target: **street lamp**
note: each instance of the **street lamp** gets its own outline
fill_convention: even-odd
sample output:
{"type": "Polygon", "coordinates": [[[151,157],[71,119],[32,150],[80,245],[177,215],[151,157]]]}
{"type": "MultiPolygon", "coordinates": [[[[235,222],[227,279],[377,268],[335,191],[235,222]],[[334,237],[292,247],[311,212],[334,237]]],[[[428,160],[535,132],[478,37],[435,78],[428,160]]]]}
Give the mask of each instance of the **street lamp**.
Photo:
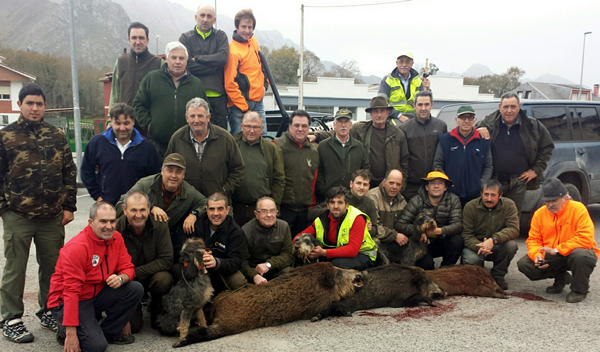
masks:
{"type": "Polygon", "coordinates": [[[156,54],[158,57],[159,52],[159,48],[158,44],[159,44],[160,35],[156,35],[155,37],[156,41],[156,50],[157,50],[156,54]]]}
{"type": "Polygon", "coordinates": [[[582,88],[583,71],[584,65],[585,45],[586,34],[587,35],[593,33],[591,32],[585,32],[584,35],[583,47],[582,62],[581,70],[580,83],[580,88],[578,94],[578,102],[580,99],[582,88]]]}

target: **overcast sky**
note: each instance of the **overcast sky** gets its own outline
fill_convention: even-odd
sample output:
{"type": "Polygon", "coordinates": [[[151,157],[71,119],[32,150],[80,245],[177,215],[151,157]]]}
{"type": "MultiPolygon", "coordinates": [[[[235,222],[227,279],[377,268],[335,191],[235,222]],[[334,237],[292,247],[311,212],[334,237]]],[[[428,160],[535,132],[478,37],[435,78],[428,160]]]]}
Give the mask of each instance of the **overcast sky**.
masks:
{"type": "MultiPolygon", "coordinates": [[[[251,7],[257,19],[257,29],[266,30],[275,29],[296,43],[300,43],[300,6],[305,4],[305,45],[322,59],[340,63],[345,60],[356,60],[363,75],[383,76],[394,68],[397,55],[404,50],[413,51],[416,64],[424,65],[426,57],[443,71],[462,73],[475,63],[486,65],[495,73],[504,73],[511,65],[526,70],[525,78],[534,79],[544,74],[555,74],[579,84],[580,78],[584,31],[594,33],[587,35],[583,85],[590,87],[600,81],[600,0],[563,1],[549,0],[504,0],[500,1],[480,0],[419,0],[371,6],[351,7],[316,7],[330,5],[354,5],[390,1],[386,0],[263,0],[257,1],[217,0],[217,16],[223,14],[232,18],[238,10],[251,7]]],[[[195,0],[169,0],[194,10],[203,3],[214,5],[214,1],[203,2],[195,0]]]]}

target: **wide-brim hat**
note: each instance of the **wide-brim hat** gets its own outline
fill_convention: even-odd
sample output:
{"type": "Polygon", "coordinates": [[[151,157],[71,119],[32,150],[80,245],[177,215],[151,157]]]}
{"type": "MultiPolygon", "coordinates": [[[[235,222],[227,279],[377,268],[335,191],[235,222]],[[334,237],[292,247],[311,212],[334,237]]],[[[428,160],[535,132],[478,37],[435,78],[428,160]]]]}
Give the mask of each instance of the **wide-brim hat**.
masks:
{"type": "Polygon", "coordinates": [[[186,161],[184,157],[181,154],[177,153],[172,153],[168,155],[164,159],[163,163],[163,167],[166,166],[175,166],[179,167],[183,169],[186,169],[186,161]]]}
{"type": "Polygon", "coordinates": [[[433,170],[435,171],[428,172],[427,177],[420,179],[425,183],[427,183],[435,179],[442,179],[447,182],[446,183],[448,187],[453,187],[453,183],[446,174],[441,171],[437,170],[433,170]]]}
{"type": "Polygon", "coordinates": [[[551,201],[556,199],[565,197],[567,194],[567,190],[563,183],[557,178],[553,177],[547,179],[542,185],[542,201],[551,201]]]}
{"type": "Polygon", "coordinates": [[[364,110],[368,113],[370,112],[374,109],[381,108],[389,109],[387,110],[392,110],[393,108],[394,107],[390,106],[385,98],[380,96],[379,96],[372,98],[369,108],[368,108],[364,110]]]}

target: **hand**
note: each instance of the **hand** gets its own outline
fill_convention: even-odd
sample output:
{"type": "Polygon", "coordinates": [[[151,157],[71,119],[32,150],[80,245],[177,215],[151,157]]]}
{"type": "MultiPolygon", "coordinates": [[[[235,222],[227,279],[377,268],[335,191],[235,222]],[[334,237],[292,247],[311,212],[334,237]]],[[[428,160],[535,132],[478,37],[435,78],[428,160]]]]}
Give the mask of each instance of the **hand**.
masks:
{"type": "Polygon", "coordinates": [[[315,259],[319,257],[326,256],[326,250],[319,246],[317,246],[312,249],[310,254],[309,255],[309,259],[315,259]]]}
{"type": "Polygon", "coordinates": [[[309,133],[308,137],[307,137],[310,142],[313,143],[316,141],[316,136],[314,135],[310,135],[309,133]]]}
{"type": "Polygon", "coordinates": [[[154,220],[156,221],[163,222],[167,222],[169,219],[165,211],[162,209],[156,206],[154,206],[151,210],[151,214],[154,215],[154,220]]]}
{"type": "Polygon", "coordinates": [[[409,240],[408,237],[401,233],[397,233],[395,241],[399,246],[403,246],[407,244],[409,240]]]}
{"type": "Polygon", "coordinates": [[[429,241],[426,233],[422,233],[420,240],[420,241],[424,243],[428,243],[429,241]]]}
{"type": "Polygon", "coordinates": [[[265,263],[261,263],[263,264],[258,264],[255,269],[260,275],[264,275],[265,274],[270,270],[266,265],[265,263]]]}
{"type": "Polygon", "coordinates": [[[195,215],[191,214],[189,214],[186,218],[183,224],[183,229],[186,234],[190,234],[195,230],[194,226],[197,219],[197,218],[195,215]]]}
{"type": "Polygon", "coordinates": [[[216,260],[214,257],[211,253],[205,252],[203,256],[203,262],[204,264],[207,269],[211,269],[216,267],[216,260]]]}
{"type": "Polygon", "coordinates": [[[423,85],[423,89],[426,90],[430,90],[430,82],[429,78],[424,78],[422,81],[423,85]]]}
{"type": "Polygon", "coordinates": [[[66,335],[64,347],[63,351],[66,352],[81,352],[79,341],[77,334],[76,327],[72,326],[67,326],[66,329],[66,335]]]}
{"type": "Polygon", "coordinates": [[[115,274],[111,274],[106,280],[106,284],[110,287],[114,289],[116,289],[122,286],[121,281],[119,278],[119,276],[115,274]]]}
{"type": "Polygon", "coordinates": [[[557,254],[554,248],[547,247],[544,247],[540,248],[539,252],[542,253],[546,254],[553,255],[553,256],[557,254]]]}
{"type": "Polygon", "coordinates": [[[63,217],[62,222],[61,222],[63,226],[67,225],[69,223],[74,220],[74,216],[73,212],[67,210],[63,210],[63,217]]]}
{"type": "Polygon", "coordinates": [[[260,275],[258,274],[254,276],[253,279],[255,285],[259,285],[264,284],[268,282],[269,281],[260,275]]]}
{"type": "Polygon", "coordinates": [[[493,238],[484,238],[484,240],[480,243],[476,245],[479,249],[477,253],[478,255],[482,255],[486,256],[490,254],[492,254],[492,250],[494,246],[493,238]]]}
{"type": "Polygon", "coordinates": [[[407,116],[403,114],[402,114],[397,118],[403,123],[407,122],[407,121],[411,119],[407,116]]]}
{"type": "Polygon", "coordinates": [[[489,130],[485,127],[481,127],[477,129],[480,134],[482,138],[486,139],[490,139],[490,135],[489,130]]]}
{"type": "Polygon", "coordinates": [[[128,322],[123,329],[123,335],[131,335],[131,324],[132,323],[128,322]]]}
{"type": "Polygon", "coordinates": [[[540,266],[540,261],[543,260],[543,256],[541,255],[537,255],[535,259],[534,265],[539,269],[545,269],[549,267],[549,264],[541,265],[540,266]]]}
{"type": "Polygon", "coordinates": [[[438,227],[435,227],[437,228],[427,230],[426,232],[427,236],[431,237],[436,236],[442,235],[442,229],[438,227]]]}
{"type": "Polygon", "coordinates": [[[529,169],[529,170],[522,173],[519,177],[519,179],[523,181],[525,183],[527,183],[533,179],[537,177],[537,175],[533,170],[529,169]]]}
{"type": "Polygon", "coordinates": [[[367,228],[369,232],[373,230],[372,229],[373,226],[372,222],[369,221],[367,225],[367,228]]]}
{"type": "Polygon", "coordinates": [[[97,203],[101,202],[102,200],[103,202],[103,199],[100,195],[96,200],[97,203]]]}

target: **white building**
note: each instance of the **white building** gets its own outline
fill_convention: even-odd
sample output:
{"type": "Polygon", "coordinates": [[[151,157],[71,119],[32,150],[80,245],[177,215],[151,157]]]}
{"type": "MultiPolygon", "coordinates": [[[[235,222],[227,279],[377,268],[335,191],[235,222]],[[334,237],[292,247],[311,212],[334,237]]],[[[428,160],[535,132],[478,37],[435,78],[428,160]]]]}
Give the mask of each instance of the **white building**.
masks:
{"type": "MultiPolygon", "coordinates": [[[[339,108],[346,108],[352,111],[356,121],[369,119],[365,110],[369,106],[370,100],[377,95],[378,85],[354,84],[354,79],[347,78],[318,77],[317,82],[304,82],[304,105],[306,111],[334,114],[339,108]]],[[[494,99],[493,94],[482,94],[478,93],[479,86],[464,85],[464,77],[452,77],[438,76],[429,76],[431,83],[431,87],[434,99],[434,108],[431,114],[436,115],[440,108],[448,104],[463,103],[482,101],[489,101],[494,99]]],[[[289,111],[297,109],[299,91],[298,86],[278,86],[278,90],[285,108],[289,111]]],[[[265,110],[276,110],[277,106],[273,94],[269,91],[264,99],[265,110]]]]}

